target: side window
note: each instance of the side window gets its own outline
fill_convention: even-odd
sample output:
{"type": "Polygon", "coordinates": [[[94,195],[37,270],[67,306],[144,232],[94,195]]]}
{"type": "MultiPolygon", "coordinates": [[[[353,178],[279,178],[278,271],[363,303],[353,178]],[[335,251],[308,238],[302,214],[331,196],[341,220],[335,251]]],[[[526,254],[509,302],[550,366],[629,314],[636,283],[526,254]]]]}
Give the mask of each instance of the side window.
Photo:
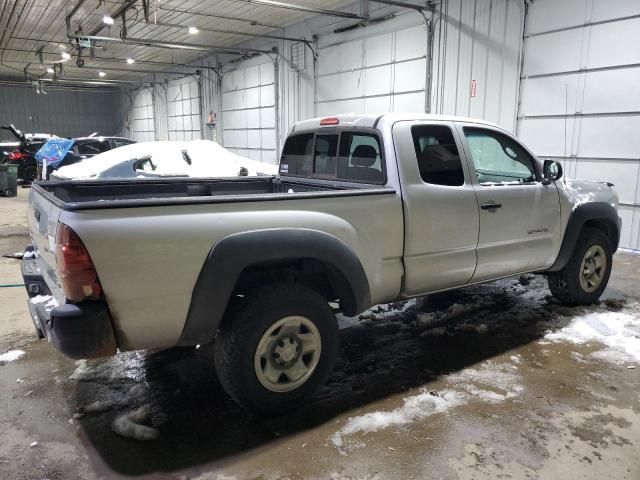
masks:
{"type": "Polygon", "coordinates": [[[330,176],[334,179],[336,175],[338,134],[332,134],[330,135],[316,135],[314,154],[314,173],[320,176],[330,176]]]}
{"type": "Polygon", "coordinates": [[[295,135],[288,138],[284,146],[280,166],[280,174],[302,175],[305,176],[311,175],[313,168],[313,155],[314,133],[295,135]]]}
{"type": "Polygon", "coordinates": [[[91,142],[79,144],[77,147],[79,155],[93,155],[101,153],[106,151],[110,149],[108,141],[97,141],[95,142],[91,142]]]}
{"type": "Polygon", "coordinates": [[[433,125],[412,126],[412,135],[421,178],[425,183],[448,186],[462,186],[464,182],[464,174],[461,159],[452,133],[449,127],[433,125]]]}
{"type": "Polygon", "coordinates": [[[151,172],[156,170],[156,165],[152,161],[150,156],[146,156],[137,160],[133,164],[133,168],[134,172],[151,172]]]}
{"type": "Polygon", "coordinates": [[[348,181],[354,181],[380,184],[384,182],[384,176],[382,170],[382,162],[380,145],[376,136],[368,134],[354,133],[343,132],[341,137],[337,176],[341,179],[348,181]]]}
{"type": "Polygon", "coordinates": [[[507,136],[495,131],[465,127],[464,131],[471,153],[478,180],[482,184],[505,183],[521,183],[532,182],[536,180],[536,174],[533,158],[516,142],[507,136]]]}
{"type": "Polygon", "coordinates": [[[127,140],[118,139],[114,139],[113,141],[115,146],[114,148],[118,148],[119,147],[128,145],[134,143],[134,142],[127,140]]]}

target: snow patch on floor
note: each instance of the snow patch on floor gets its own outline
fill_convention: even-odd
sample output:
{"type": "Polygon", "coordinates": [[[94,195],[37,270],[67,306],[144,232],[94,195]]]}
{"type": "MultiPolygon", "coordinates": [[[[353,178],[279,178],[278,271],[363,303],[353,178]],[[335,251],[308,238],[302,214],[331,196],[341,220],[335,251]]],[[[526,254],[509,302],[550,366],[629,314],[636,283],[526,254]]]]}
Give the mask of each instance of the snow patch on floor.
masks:
{"type": "Polygon", "coordinates": [[[336,448],[341,449],[346,446],[344,437],[358,433],[367,434],[391,427],[398,426],[403,426],[436,413],[443,412],[464,402],[464,400],[457,391],[447,391],[440,393],[431,392],[424,390],[422,393],[405,398],[402,406],[390,411],[384,411],[372,412],[359,416],[349,418],[346,424],[337,432],[331,436],[330,441],[336,448]]]}
{"type": "Polygon", "coordinates": [[[640,304],[630,304],[621,311],[607,311],[587,312],[571,317],[564,317],[558,320],[568,322],[566,326],[545,335],[545,339],[556,342],[563,341],[576,344],[599,343],[605,347],[592,354],[596,357],[615,363],[630,361],[640,363],[640,304]]]}
{"type": "Polygon", "coordinates": [[[22,350],[16,349],[17,350],[12,350],[0,355],[0,362],[9,362],[17,360],[23,356],[24,356],[26,352],[22,350]]]}
{"type": "Polygon", "coordinates": [[[500,364],[490,361],[486,361],[476,368],[467,368],[458,373],[449,375],[445,379],[448,388],[442,392],[434,392],[423,389],[420,394],[406,397],[402,406],[390,411],[379,411],[349,418],[344,426],[330,437],[331,444],[342,453],[365,446],[363,442],[347,438],[355,434],[367,434],[393,427],[402,427],[429,416],[447,411],[458,406],[475,401],[498,403],[519,396],[524,389],[519,382],[520,378],[511,364],[500,364]]]}
{"type": "Polygon", "coordinates": [[[150,418],[151,412],[151,406],[147,404],[135,410],[126,413],[116,417],[112,424],[112,430],[117,434],[124,437],[142,441],[147,441],[159,438],[160,433],[157,429],[141,424],[150,418]]]}

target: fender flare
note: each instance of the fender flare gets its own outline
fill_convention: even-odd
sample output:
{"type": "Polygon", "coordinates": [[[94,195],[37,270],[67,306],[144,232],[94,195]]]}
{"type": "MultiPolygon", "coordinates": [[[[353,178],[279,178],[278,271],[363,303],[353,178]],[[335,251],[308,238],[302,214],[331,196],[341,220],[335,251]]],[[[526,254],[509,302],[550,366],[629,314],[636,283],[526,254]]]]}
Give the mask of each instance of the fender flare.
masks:
{"type": "Polygon", "coordinates": [[[556,272],[562,269],[568,262],[573,252],[581,232],[585,224],[590,221],[604,221],[612,227],[611,232],[615,234],[611,239],[614,253],[617,250],[620,236],[621,222],[616,210],[611,204],[603,202],[595,202],[591,203],[586,203],[576,206],[571,213],[569,218],[560,250],[554,264],[546,271],[551,272],[556,272]]]}
{"type": "Polygon", "coordinates": [[[351,290],[353,307],[346,313],[356,315],[370,306],[370,291],[368,279],[360,261],[348,245],[336,237],[321,231],[306,229],[270,229],[245,232],[226,236],[212,246],[201,270],[193,290],[188,314],[178,345],[182,346],[210,343],[214,338],[234,289],[241,274],[246,268],[259,263],[283,260],[310,259],[319,260],[332,266],[343,275],[351,290]]]}

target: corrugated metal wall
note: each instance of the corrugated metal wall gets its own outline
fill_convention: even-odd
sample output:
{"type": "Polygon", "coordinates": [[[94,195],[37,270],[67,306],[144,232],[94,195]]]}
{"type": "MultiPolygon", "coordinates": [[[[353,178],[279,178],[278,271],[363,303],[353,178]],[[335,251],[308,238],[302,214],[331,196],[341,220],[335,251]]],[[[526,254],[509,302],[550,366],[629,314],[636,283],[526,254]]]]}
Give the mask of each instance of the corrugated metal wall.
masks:
{"type": "Polygon", "coordinates": [[[510,131],[515,131],[524,8],[524,0],[443,0],[437,10],[434,20],[434,53],[432,99],[432,112],[485,119],[498,124],[510,131]]]}
{"type": "Polygon", "coordinates": [[[620,245],[640,250],[640,128],[640,3],[636,0],[567,0],[560,2],[553,0],[537,0],[530,8],[527,18],[525,47],[518,134],[539,156],[561,160],[567,177],[613,182],[621,200],[620,215],[624,223],[620,245]]]}
{"type": "MultiPolygon", "coordinates": [[[[33,88],[15,85],[1,85],[0,90],[0,125],[12,123],[23,132],[52,133],[64,137],[85,136],[95,132],[105,135],[120,134],[127,115],[129,99],[126,93],[117,91],[93,90],[45,89],[48,94],[37,94],[33,88]]],[[[2,139],[9,139],[6,133],[2,133],[2,139]]]]}

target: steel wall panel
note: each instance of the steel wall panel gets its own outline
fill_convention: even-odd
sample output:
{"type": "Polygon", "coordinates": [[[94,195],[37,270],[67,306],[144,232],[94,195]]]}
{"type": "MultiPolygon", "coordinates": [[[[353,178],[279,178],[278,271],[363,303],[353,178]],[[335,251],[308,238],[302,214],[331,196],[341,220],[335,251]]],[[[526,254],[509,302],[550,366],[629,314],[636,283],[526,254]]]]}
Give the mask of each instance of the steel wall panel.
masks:
{"type": "Polygon", "coordinates": [[[563,163],[566,177],[613,182],[621,200],[620,215],[624,222],[620,245],[640,250],[640,135],[640,68],[631,64],[640,63],[640,18],[629,18],[640,13],[640,2],[620,1],[587,1],[584,15],[567,16],[567,3],[538,0],[530,8],[533,25],[529,25],[527,31],[539,31],[539,35],[527,39],[525,52],[520,117],[517,134],[538,154],[559,159],[563,163]],[[558,33],[543,33],[562,23],[558,18],[564,16],[568,22],[583,26],[558,33]],[[537,74],[546,74],[540,78],[526,78],[537,74]],[[606,23],[586,25],[589,21],[606,23]],[[565,87],[568,92],[565,105],[565,87]],[[550,19],[545,26],[544,19],[550,19]]]}
{"type": "Polygon", "coordinates": [[[614,66],[627,64],[640,63],[640,18],[633,19],[597,25],[591,27],[587,67],[592,68],[614,66]]]}
{"type": "MultiPolygon", "coordinates": [[[[588,0],[536,0],[535,8],[531,8],[528,17],[526,32],[528,34],[532,34],[579,25],[584,23],[587,12],[588,0]]],[[[609,0],[599,2],[605,4],[609,0]]]]}
{"type": "Polygon", "coordinates": [[[392,31],[381,32],[369,29],[359,32],[353,31],[346,34],[328,35],[322,41],[326,46],[320,46],[316,78],[316,113],[321,116],[339,113],[376,113],[392,111],[424,111],[425,100],[427,35],[424,24],[403,24],[397,27],[386,26],[392,31]],[[413,96],[401,95],[408,92],[419,93],[413,96]],[[422,104],[415,101],[420,97],[422,104]]]}
{"type": "Polygon", "coordinates": [[[256,160],[276,163],[276,125],[274,65],[270,58],[266,55],[227,66],[228,70],[223,73],[221,98],[222,112],[222,145],[236,153],[256,160]]]}

